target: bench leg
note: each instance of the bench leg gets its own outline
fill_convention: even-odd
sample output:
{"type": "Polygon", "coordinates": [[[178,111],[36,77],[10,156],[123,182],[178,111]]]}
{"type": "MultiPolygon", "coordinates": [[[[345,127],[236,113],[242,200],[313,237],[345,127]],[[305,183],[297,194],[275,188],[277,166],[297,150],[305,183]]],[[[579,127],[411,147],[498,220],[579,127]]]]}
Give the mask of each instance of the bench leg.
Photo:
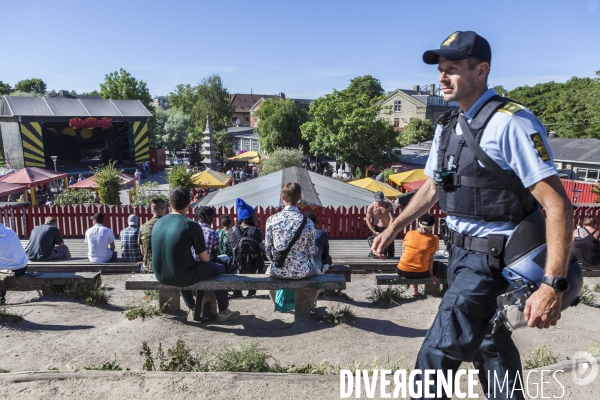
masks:
{"type": "Polygon", "coordinates": [[[159,303],[161,308],[168,300],[169,302],[165,309],[165,312],[172,313],[177,313],[180,309],[180,296],[178,290],[159,290],[159,303]]]}
{"type": "Polygon", "coordinates": [[[424,293],[425,295],[429,295],[438,296],[441,294],[440,285],[438,284],[425,284],[424,293]]]}
{"type": "Polygon", "coordinates": [[[310,317],[311,311],[314,305],[313,303],[313,299],[315,291],[310,289],[295,289],[295,306],[294,304],[295,312],[295,319],[298,320],[298,318],[306,318],[310,317]]]}

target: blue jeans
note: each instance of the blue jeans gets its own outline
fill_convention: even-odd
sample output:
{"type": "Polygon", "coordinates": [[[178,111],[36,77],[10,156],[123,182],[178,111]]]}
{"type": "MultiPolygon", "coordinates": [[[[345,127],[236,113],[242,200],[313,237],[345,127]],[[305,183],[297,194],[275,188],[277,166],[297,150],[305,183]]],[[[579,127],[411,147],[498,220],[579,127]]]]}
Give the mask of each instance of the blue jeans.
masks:
{"type": "MultiPolygon", "coordinates": [[[[24,274],[27,270],[27,266],[24,267],[19,269],[13,270],[13,271],[16,277],[17,276],[24,274]]],[[[4,304],[5,302],[6,291],[0,291],[0,304],[4,304]]]]}
{"type": "MultiPolygon", "coordinates": [[[[225,268],[223,265],[211,262],[204,263],[202,262],[196,262],[196,267],[201,269],[201,280],[204,280],[216,275],[225,274],[225,268]]],[[[194,299],[194,290],[181,290],[180,293],[181,297],[188,308],[195,308],[197,301],[201,307],[204,291],[196,291],[196,299],[194,299]]],[[[227,291],[221,290],[216,290],[215,293],[218,305],[219,311],[225,311],[228,307],[229,304],[227,291]]]]}

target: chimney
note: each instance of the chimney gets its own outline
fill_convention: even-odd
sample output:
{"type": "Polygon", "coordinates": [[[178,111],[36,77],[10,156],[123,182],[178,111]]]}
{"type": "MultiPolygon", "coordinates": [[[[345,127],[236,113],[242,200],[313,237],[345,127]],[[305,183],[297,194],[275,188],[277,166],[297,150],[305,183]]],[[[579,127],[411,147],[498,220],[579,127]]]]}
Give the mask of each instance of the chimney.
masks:
{"type": "Polygon", "coordinates": [[[436,85],[434,84],[433,83],[430,87],[430,93],[431,95],[435,95],[435,89],[436,85]]]}
{"type": "Polygon", "coordinates": [[[63,94],[60,94],[64,97],[68,97],[69,95],[69,91],[67,90],[62,90],[61,93],[63,94]]]}
{"type": "Polygon", "coordinates": [[[420,86],[418,85],[414,85],[413,88],[414,91],[419,92],[420,92],[420,86]]]}

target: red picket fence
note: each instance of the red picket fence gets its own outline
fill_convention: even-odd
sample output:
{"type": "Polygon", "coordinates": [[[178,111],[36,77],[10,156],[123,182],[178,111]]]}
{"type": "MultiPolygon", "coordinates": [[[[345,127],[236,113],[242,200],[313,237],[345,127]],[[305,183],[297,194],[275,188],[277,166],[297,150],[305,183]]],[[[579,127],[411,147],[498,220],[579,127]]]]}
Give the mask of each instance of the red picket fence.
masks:
{"type": "Polygon", "coordinates": [[[570,200],[575,202],[575,194],[577,193],[572,190],[582,190],[577,195],[576,203],[581,204],[588,204],[595,203],[599,196],[592,192],[592,188],[598,184],[594,183],[573,180],[561,179],[564,188],[570,200]]]}
{"type": "MultiPolygon", "coordinates": [[[[83,238],[86,230],[94,224],[90,217],[99,211],[105,215],[104,225],[112,229],[116,237],[127,225],[127,219],[130,214],[138,215],[140,226],[152,217],[151,213],[149,208],[125,206],[113,206],[93,204],[81,205],[58,206],[48,207],[7,207],[0,209],[0,221],[7,227],[13,230],[22,238],[28,238],[33,228],[43,223],[49,215],[57,218],[58,226],[64,238],[83,238]]],[[[327,232],[330,239],[365,239],[372,235],[366,224],[366,207],[315,208],[305,207],[302,211],[312,210],[317,218],[317,227],[327,232]]],[[[576,225],[580,225],[585,215],[594,215],[600,219],[600,208],[594,207],[579,207],[574,210],[574,221],[576,225]]],[[[256,211],[260,227],[264,233],[267,218],[283,209],[270,207],[266,208],[256,207],[256,211]]],[[[219,227],[222,216],[229,215],[235,223],[237,219],[236,207],[231,207],[221,207],[216,210],[216,217],[213,223],[213,229],[219,227]]],[[[417,228],[417,222],[415,221],[398,234],[398,238],[403,238],[406,232],[417,228]]],[[[429,211],[438,219],[446,217],[436,205],[429,211]]],[[[435,224],[434,233],[439,235],[439,224],[435,224]]],[[[395,211],[396,216],[400,214],[402,208],[398,206],[395,211]]],[[[193,218],[193,212],[189,208],[188,217],[193,218]]]]}

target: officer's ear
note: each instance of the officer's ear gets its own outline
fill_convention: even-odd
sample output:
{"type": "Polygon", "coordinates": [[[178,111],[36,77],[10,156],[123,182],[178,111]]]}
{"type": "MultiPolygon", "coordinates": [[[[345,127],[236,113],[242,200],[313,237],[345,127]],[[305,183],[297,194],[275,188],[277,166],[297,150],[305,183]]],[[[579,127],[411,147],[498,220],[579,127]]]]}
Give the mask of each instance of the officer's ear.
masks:
{"type": "Polygon", "coordinates": [[[482,81],[487,83],[487,79],[490,71],[490,64],[487,62],[480,62],[476,67],[478,80],[482,81]]]}

